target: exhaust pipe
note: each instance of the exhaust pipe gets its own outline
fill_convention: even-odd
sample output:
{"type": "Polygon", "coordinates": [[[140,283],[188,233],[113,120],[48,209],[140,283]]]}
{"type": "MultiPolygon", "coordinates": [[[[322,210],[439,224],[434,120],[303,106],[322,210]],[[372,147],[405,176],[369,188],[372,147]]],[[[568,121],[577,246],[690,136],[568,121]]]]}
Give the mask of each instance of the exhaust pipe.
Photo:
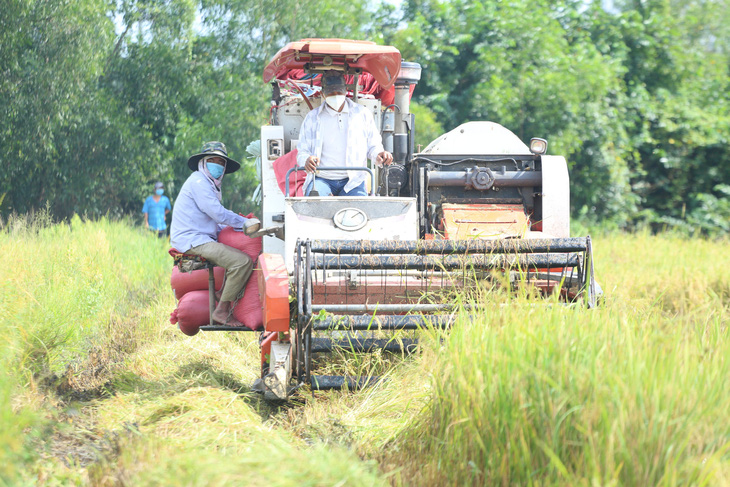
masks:
{"type": "Polygon", "coordinates": [[[402,62],[400,71],[395,83],[395,93],[394,102],[398,109],[395,115],[393,147],[393,154],[394,162],[398,164],[404,164],[408,153],[409,142],[408,139],[411,127],[408,126],[410,122],[410,93],[411,87],[417,84],[421,76],[421,68],[420,64],[412,62],[402,62]]]}

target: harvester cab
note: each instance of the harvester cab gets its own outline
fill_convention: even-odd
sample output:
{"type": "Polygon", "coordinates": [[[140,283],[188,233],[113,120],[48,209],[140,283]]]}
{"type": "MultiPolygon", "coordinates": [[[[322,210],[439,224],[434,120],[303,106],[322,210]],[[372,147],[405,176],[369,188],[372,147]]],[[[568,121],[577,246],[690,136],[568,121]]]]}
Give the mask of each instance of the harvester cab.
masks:
{"type": "Polygon", "coordinates": [[[264,70],[264,81],[273,84],[269,125],[261,127],[262,185],[262,220],[267,230],[259,263],[259,282],[265,325],[261,351],[264,392],[270,399],[285,399],[299,386],[308,385],[314,390],[361,387],[379,380],[374,376],[317,375],[313,373],[332,350],[412,352],[417,344],[413,331],[425,327],[448,327],[453,319],[452,292],[474,283],[475,277],[501,271],[515,287],[527,282],[546,294],[557,293],[567,301],[581,300],[593,307],[600,291],[594,279],[590,237],[570,238],[568,169],[564,157],[546,155],[547,141],[533,138],[529,147],[505,127],[491,122],[468,122],[443,135],[416,154],[414,149],[415,117],[410,112],[410,98],[421,76],[418,63],[402,62],[398,49],[369,42],[334,39],[304,39],[281,48],[264,70]],[[304,197],[301,186],[306,173],[295,164],[300,127],[307,113],[321,105],[320,82],[323,71],[340,70],[346,77],[349,97],[371,112],[386,149],[394,155],[393,165],[379,169],[371,160],[367,167],[368,197],[304,197]]]}

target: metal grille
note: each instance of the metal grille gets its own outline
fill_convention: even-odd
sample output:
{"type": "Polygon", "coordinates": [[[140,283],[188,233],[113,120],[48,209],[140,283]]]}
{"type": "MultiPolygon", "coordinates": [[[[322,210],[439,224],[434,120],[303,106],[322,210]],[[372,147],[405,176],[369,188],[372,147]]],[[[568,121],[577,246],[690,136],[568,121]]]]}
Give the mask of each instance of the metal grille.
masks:
{"type": "MultiPolygon", "coordinates": [[[[316,240],[298,241],[296,247],[295,280],[298,313],[296,341],[298,378],[310,381],[312,353],[332,350],[334,340],[312,337],[312,332],[332,332],[336,330],[365,331],[371,330],[386,331],[415,330],[425,327],[446,327],[451,323],[449,313],[454,307],[453,293],[488,278],[496,272],[510,275],[510,282],[526,282],[548,292],[557,288],[567,300],[583,299],[589,307],[595,306],[595,286],[590,237],[555,239],[447,240],[392,241],[316,240]]],[[[353,351],[367,351],[381,343],[377,339],[358,339],[349,343],[353,351]]],[[[391,345],[386,339],[383,344],[391,345]]]]}

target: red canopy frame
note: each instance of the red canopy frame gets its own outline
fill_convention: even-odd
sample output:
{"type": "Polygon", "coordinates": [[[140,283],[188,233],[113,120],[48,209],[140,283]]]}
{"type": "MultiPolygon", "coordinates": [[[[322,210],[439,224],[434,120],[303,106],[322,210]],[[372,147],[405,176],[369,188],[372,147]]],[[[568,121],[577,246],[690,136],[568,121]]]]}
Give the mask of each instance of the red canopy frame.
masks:
{"type": "Polygon", "coordinates": [[[292,69],[305,69],[307,65],[316,66],[321,69],[331,66],[335,69],[346,69],[350,72],[356,69],[371,73],[383,90],[389,89],[395,82],[400,70],[401,62],[401,55],[397,48],[390,46],[382,46],[370,41],[366,41],[339,39],[304,39],[299,41],[289,43],[274,56],[263,72],[263,80],[267,83],[273,79],[285,74],[292,69]]]}

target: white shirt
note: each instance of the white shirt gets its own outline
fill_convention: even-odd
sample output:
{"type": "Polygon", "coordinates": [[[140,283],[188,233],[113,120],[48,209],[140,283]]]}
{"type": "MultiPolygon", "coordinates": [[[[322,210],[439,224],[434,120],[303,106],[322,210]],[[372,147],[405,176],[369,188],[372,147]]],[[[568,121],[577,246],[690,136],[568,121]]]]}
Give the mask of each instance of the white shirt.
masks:
{"type": "MultiPolygon", "coordinates": [[[[323,139],[321,160],[318,168],[337,167],[341,167],[345,166],[347,146],[347,135],[349,123],[349,108],[345,102],[341,112],[337,112],[327,105],[320,115],[320,121],[322,133],[328,135],[323,139]]],[[[340,180],[348,178],[348,172],[344,171],[317,171],[316,176],[331,180],[340,180]]]]}
{"type": "MultiPolygon", "coordinates": [[[[346,98],[348,126],[347,124],[345,166],[352,167],[366,167],[368,158],[374,160],[379,153],[384,151],[381,136],[378,131],[370,111],[349,99],[346,98]]],[[[322,129],[322,114],[325,110],[326,102],[319,107],[310,111],[305,118],[300,129],[300,137],[298,146],[297,165],[303,167],[308,157],[314,156],[322,159],[322,152],[325,138],[330,138],[329,134],[322,129]]],[[[343,190],[348,192],[363,182],[370,175],[364,171],[348,171],[349,180],[343,190]]],[[[308,174],[304,184],[306,188],[312,179],[312,174],[308,174]]]]}

